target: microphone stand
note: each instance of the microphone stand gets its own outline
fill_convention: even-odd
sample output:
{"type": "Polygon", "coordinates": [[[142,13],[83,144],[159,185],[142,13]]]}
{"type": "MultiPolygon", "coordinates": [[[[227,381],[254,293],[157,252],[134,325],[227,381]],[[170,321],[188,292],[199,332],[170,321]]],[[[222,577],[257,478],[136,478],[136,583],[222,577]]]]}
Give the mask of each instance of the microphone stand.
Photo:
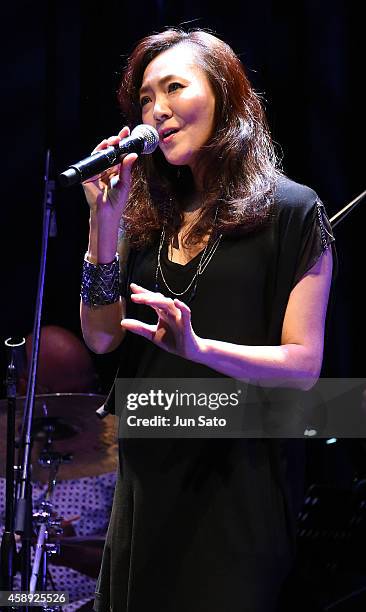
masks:
{"type": "MultiPolygon", "coordinates": [[[[31,448],[32,444],[31,431],[35,397],[37,368],[38,364],[41,317],[42,311],[48,240],[50,229],[50,222],[54,207],[53,201],[54,181],[49,179],[51,151],[47,149],[45,169],[45,181],[43,205],[43,219],[42,242],[40,268],[38,282],[36,308],[34,321],[32,353],[27,387],[27,391],[19,446],[18,481],[14,532],[21,535],[22,546],[21,551],[21,589],[29,592],[30,577],[32,526],[32,491],[30,473],[31,448]]],[[[23,610],[28,611],[29,606],[26,605],[23,610]]]]}
{"type": "Polygon", "coordinates": [[[6,591],[13,591],[13,579],[16,572],[15,565],[16,549],[14,527],[14,496],[15,492],[14,481],[15,432],[16,396],[17,375],[22,369],[25,359],[24,353],[25,343],[25,339],[9,338],[5,341],[5,345],[9,351],[9,359],[6,378],[7,400],[7,425],[6,468],[6,491],[5,514],[5,526],[1,541],[0,564],[0,589],[6,591]]]}

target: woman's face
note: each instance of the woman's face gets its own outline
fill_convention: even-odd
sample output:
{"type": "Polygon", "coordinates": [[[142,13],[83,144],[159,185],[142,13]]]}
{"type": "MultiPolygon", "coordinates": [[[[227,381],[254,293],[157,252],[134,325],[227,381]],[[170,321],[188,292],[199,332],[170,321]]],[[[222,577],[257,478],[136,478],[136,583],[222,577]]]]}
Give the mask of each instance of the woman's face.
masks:
{"type": "Polygon", "coordinates": [[[160,139],[159,145],[167,161],[174,165],[188,165],[194,174],[195,168],[200,150],[207,142],[212,133],[214,125],[215,99],[212,88],[204,72],[197,64],[193,50],[188,44],[181,44],[161,53],[150,62],[144,72],[142,85],[140,91],[140,100],[143,123],[151,125],[157,129],[160,139]]]}

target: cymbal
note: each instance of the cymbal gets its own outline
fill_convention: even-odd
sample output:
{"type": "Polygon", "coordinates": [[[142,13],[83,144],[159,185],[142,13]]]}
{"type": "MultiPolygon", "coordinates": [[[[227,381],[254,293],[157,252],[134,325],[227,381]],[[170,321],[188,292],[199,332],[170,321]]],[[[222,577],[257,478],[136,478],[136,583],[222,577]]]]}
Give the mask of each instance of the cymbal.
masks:
{"type": "MultiPolygon", "coordinates": [[[[115,471],[117,467],[118,447],[118,421],[114,416],[109,416],[101,420],[94,412],[104,403],[105,397],[97,394],[77,393],[57,393],[51,394],[36,395],[32,431],[33,442],[32,455],[32,481],[48,482],[49,470],[39,465],[38,460],[41,452],[47,440],[47,428],[54,428],[53,438],[52,451],[66,455],[70,453],[73,457],[70,463],[61,464],[57,474],[57,480],[66,479],[73,479],[89,476],[94,476],[115,471]]],[[[20,434],[25,401],[25,397],[18,397],[16,401],[16,436],[20,434]]],[[[0,400],[0,431],[6,431],[7,400],[0,400]]],[[[0,447],[0,476],[5,476],[6,456],[6,445],[4,440],[0,447]]]]}

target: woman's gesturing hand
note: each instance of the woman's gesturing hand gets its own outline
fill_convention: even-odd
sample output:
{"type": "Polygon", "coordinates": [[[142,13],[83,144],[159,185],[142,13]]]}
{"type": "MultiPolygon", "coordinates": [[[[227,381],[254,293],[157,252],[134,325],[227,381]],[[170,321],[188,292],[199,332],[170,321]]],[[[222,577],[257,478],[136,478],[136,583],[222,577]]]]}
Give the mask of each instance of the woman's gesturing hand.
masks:
{"type": "MultiPolygon", "coordinates": [[[[136,153],[131,153],[124,157],[121,163],[109,169],[97,176],[82,183],[86,197],[92,213],[96,213],[98,217],[109,220],[115,220],[118,224],[127,201],[131,185],[131,172],[133,164],[138,157],[136,153]]],[[[104,140],[94,149],[93,153],[103,150],[110,146],[118,144],[123,139],[130,135],[130,129],[126,126],[117,135],[104,140]]]]}
{"type": "Polygon", "coordinates": [[[154,325],[147,324],[134,319],[123,319],[121,323],[123,328],[142,336],[148,339],[161,348],[169,352],[193,361],[197,361],[201,350],[202,340],[194,333],[191,323],[191,312],[189,307],[183,302],[177,299],[168,298],[159,293],[150,291],[132,282],[131,287],[132,292],[131,299],[134,303],[143,304],[154,309],[158,316],[158,322],[154,325]]]}

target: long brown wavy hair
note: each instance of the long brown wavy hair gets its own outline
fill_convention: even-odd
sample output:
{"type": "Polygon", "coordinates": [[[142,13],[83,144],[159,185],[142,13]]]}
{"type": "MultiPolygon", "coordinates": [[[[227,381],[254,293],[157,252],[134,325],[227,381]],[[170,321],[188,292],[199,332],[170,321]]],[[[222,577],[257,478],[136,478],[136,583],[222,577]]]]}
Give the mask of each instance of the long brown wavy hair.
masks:
{"type": "MultiPolygon", "coordinates": [[[[249,232],[258,229],[270,218],[275,183],[281,172],[259,95],[254,91],[241,62],[230,46],[206,30],[194,29],[187,31],[180,28],[169,28],[162,32],[145,37],[136,46],[128,60],[118,92],[118,98],[125,121],[133,128],[141,122],[140,89],[146,67],[157,55],[177,45],[189,45],[194,51],[196,61],[207,77],[213,89],[216,101],[213,133],[200,152],[199,164],[204,176],[204,198],[198,220],[184,240],[187,245],[197,244],[211,231],[214,216],[217,208],[215,233],[249,232]]],[[[182,197],[193,190],[193,179],[189,166],[174,166],[168,163],[159,148],[153,154],[139,157],[133,168],[133,184],[122,220],[125,234],[131,245],[137,248],[153,242],[164,225],[168,239],[177,232],[183,221],[182,197]]]]}

